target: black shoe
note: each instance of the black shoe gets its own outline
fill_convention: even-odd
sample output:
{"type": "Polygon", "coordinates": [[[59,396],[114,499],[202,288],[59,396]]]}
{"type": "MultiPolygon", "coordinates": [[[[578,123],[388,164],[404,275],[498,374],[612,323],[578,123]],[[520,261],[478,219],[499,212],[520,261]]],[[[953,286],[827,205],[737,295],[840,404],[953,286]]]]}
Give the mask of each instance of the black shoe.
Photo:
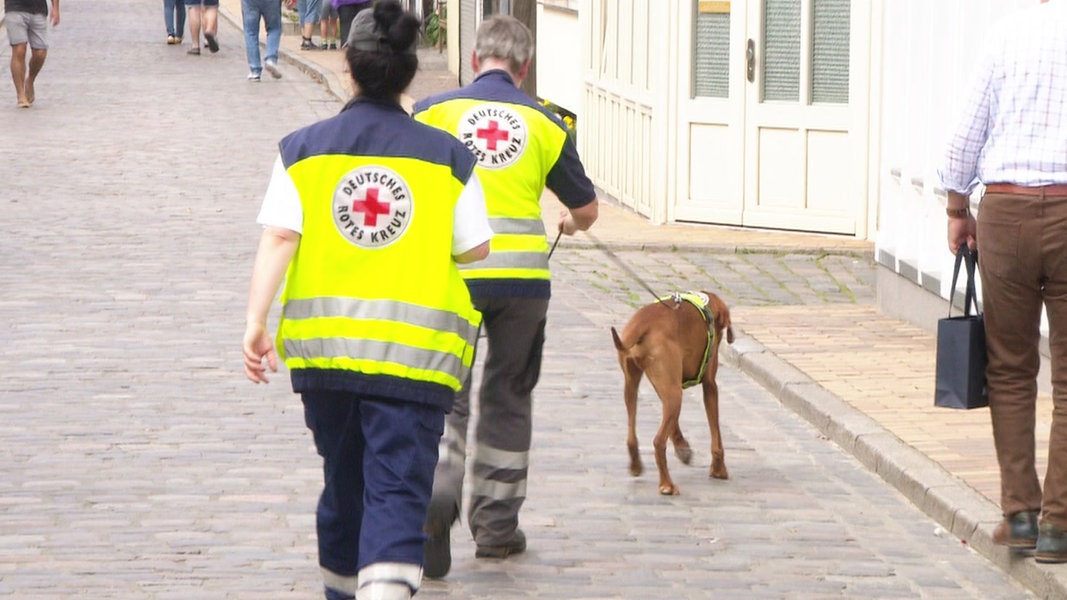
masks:
{"type": "Polygon", "coordinates": [[[1036,562],[1043,563],[1063,563],[1067,562],[1067,532],[1047,523],[1042,523],[1039,529],[1039,533],[1036,543],[1036,550],[1034,554],[1036,562]]]}
{"type": "Polygon", "coordinates": [[[477,545],[475,554],[476,558],[491,558],[504,559],[511,555],[522,553],[526,550],[526,539],[522,529],[517,529],[514,535],[510,541],[503,545],[497,546],[477,545]]]}
{"type": "Polygon", "coordinates": [[[993,533],[994,543],[1011,548],[1025,550],[1034,548],[1038,540],[1038,510],[1028,510],[1016,513],[1005,518],[1002,522],[998,524],[993,533]]]}
{"type": "Polygon", "coordinates": [[[328,45],[328,49],[331,50],[337,50],[338,47],[336,42],[330,42],[328,45]]]}
{"type": "Polygon", "coordinates": [[[450,495],[436,495],[431,498],[427,519],[424,530],[428,537],[424,544],[424,562],[423,571],[425,576],[429,578],[442,578],[449,572],[451,564],[450,543],[450,531],[452,524],[458,519],[458,501],[450,495]]]}
{"type": "Polygon", "coordinates": [[[310,38],[303,38],[300,47],[301,50],[317,50],[318,46],[315,45],[310,38]]]}
{"type": "Polygon", "coordinates": [[[205,31],[204,35],[208,48],[210,52],[215,53],[219,51],[219,45],[214,35],[205,31]]]}

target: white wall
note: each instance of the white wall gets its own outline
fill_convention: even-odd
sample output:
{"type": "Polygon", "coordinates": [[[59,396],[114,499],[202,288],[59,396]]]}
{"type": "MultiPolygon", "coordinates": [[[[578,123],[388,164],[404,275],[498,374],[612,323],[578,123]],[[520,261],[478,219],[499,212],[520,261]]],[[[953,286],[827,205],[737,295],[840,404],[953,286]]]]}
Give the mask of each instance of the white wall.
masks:
{"type": "Polygon", "coordinates": [[[583,85],[582,80],[581,42],[583,33],[580,29],[578,11],[538,3],[537,26],[539,41],[536,51],[537,61],[537,93],[540,97],[548,100],[578,115],[580,111],[583,85]]]}
{"type": "Polygon", "coordinates": [[[891,0],[883,3],[881,137],[879,228],[876,240],[876,254],[880,263],[931,292],[948,298],[953,258],[947,247],[944,191],[940,190],[937,174],[947,136],[956,123],[963,94],[967,88],[981,48],[982,35],[999,16],[1035,3],[1039,0],[891,0]]]}

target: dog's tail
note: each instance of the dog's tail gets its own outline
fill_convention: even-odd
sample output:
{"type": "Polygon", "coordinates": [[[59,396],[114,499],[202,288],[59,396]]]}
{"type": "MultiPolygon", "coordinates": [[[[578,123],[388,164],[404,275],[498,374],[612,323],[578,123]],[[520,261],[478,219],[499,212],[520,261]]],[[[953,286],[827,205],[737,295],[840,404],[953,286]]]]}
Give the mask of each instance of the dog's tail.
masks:
{"type": "Polygon", "coordinates": [[[618,351],[623,351],[626,349],[621,340],[617,332],[614,327],[610,327],[613,340],[615,346],[618,351]]]}

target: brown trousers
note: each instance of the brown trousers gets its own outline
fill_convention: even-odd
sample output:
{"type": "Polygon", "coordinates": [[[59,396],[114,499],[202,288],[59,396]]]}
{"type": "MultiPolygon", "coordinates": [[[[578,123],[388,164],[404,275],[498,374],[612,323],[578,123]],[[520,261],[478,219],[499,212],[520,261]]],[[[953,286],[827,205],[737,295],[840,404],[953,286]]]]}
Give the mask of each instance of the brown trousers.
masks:
{"type": "Polygon", "coordinates": [[[987,373],[992,426],[1001,477],[1001,507],[1005,515],[1041,508],[1042,520],[1067,531],[1067,196],[988,194],[981,201],[977,224],[979,263],[989,359],[987,373]],[[1043,304],[1048,317],[1054,407],[1047,466],[1043,493],[1035,465],[1035,422],[1041,314],[1043,304]]]}

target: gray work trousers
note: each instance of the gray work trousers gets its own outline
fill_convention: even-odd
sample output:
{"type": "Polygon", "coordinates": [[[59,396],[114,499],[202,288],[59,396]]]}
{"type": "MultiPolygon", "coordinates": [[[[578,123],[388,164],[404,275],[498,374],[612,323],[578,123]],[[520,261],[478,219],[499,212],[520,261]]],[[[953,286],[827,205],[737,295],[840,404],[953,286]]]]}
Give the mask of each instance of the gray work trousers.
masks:
{"type": "MultiPolygon", "coordinates": [[[[487,340],[481,385],[477,397],[477,420],[472,445],[469,489],[468,524],[477,546],[500,546],[509,543],[518,526],[518,513],[525,499],[532,428],[532,393],[540,374],[548,300],[536,298],[495,297],[474,299],[474,305],[483,315],[482,330],[487,340]]],[[[460,501],[463,497],[469,419],[471,415],[471,376],[457,394],[453,411],[447,416],[434,481],[434,496],[446,494],[460,501]]]]}

